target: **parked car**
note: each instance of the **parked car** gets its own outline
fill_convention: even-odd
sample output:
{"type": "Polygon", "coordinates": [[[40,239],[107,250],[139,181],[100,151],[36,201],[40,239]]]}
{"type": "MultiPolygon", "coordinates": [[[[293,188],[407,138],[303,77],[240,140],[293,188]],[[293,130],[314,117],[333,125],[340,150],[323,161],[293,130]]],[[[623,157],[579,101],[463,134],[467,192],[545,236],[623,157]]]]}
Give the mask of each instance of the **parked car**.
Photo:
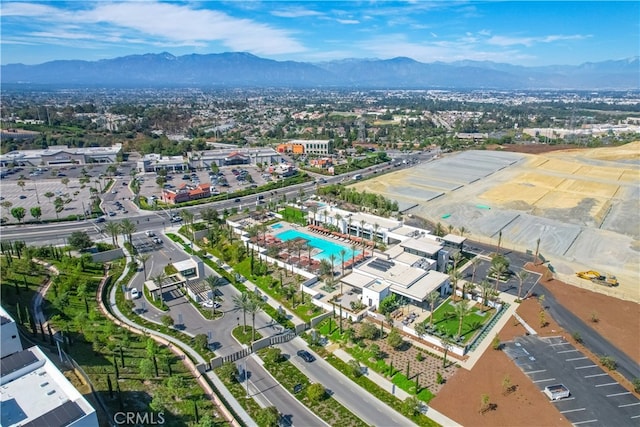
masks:
{"type": "Polygon", "coordinates": [[[146,236],[150,237],[154,237],[155,235],[156,234],[152,231],[149,230],[145,232],[146,236]]]}
{"type": "Polygon", "coordinates": [[[25,199],[28,197],[24,195],[20,195],[19,198],[20,199],[25,199]]]}
{"type": "Polygon", "coordinates": [[[139,292],[136,288],[132,288],[130,292],[131,299],[136,299],[140,297],[140,293],[139,292]]]}
{"type": "Polygon", "coordinates": [[[108,211],[108,216],[111,216],[112,217],[116,215],[116,213],[112,211],[110,211],[109,213],[108,211]]]}
{"type": "Polygon", "coordinates": [[[106,221],[107,220],[103,217],[99,217],[94,220],[95,223],[101,223],[106,221]]]}
{"type": "Polygon", "coordinates": [[[157,237],[155,237],[152,239],[155,244],[162,244],[163,242],[162,240],[157,237]]]}
{"type": "Polygon", "coordinates": [[[312,354],[305,350],[299,350],[298,352],[297,350],[297,355],[302,358],[305,362],[310,363],[314,361],[315,361],[315,357],[312,354]]]}

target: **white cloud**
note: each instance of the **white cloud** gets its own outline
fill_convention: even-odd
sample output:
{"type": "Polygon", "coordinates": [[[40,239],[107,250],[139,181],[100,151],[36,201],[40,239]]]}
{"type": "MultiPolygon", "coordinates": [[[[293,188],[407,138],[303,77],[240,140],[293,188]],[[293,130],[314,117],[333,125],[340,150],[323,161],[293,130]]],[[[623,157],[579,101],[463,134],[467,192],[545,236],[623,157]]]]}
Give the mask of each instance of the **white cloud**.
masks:
{"type": "Polygon", "coordinates": [[[89,3],[91,8],[72,11],[26,3],[11,3],[3,7],[2,14],[6,11],[12,16],[27,16],[40,23],[48,23],[47,31],[54,38],[56,33],[62,34],[61,38],[68,36],[55,27],[71,24],[82,24],[85,32],[95,33],[97,39],[102,34],[116,29],[123,33],[123,38],[149,39],[149,44],[195,46],[201,46],[207,42],[217,42],[234,51],[245,51],[264,55],[302,53],[307,49],[292,36],[291,32],[249,19],[234,18],[223,12],[195,8],[190,5],[181,5],[153,2],[123,2],[121,3],[89,3]]]}
{"type": "Polygon", "coordinates": [[[323,15],[323,13],[309,9],[304,8],[300,7],[292,7],[289,8],[272,11],[271,14],[278,17],[291,18],[296,18],[312,16],[319,16],[323,15]]]}
{"type": "Polygon", "coordinates": [[[486,42],[491,45],[502,46],[508,46],[521,45],[529,47],[535,44],[544,43],[549,43],[557,41],[572,40],[581,40],[590,37],[589,35],[553,35],[533,37],[518,37],[500,36],[496,35],[487,39],[486,42]]]}
{"type": "Polygon", "coordinates": [[[360,22],[361,21],[350,19],[336,19],[336,22],[347,25],[359,24],[360,22]]]}

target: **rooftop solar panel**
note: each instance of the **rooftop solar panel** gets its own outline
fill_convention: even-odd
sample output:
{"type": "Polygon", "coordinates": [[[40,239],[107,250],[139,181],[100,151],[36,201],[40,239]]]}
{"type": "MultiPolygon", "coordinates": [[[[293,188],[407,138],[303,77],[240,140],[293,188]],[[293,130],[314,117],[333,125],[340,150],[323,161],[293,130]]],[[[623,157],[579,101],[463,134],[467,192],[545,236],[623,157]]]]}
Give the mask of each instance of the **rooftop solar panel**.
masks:
{"type": "Polygon", "coordinates": [[[4,377],[18,370],[37,362],[37,358],[30,350],[25,350],[20,352],[14,353],[1,359],[0,360],[0,376],[4,377]]]}

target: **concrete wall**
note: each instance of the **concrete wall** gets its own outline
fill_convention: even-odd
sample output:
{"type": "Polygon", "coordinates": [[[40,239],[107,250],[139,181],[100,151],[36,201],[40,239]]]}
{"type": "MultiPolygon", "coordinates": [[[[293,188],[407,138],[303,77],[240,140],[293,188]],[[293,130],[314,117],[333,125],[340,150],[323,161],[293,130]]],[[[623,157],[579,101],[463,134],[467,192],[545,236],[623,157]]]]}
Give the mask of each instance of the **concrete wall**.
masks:
{"type": "Polygon", "coordinates": [[[92,254],[92,258],[93,262],[105,262],[112,261],[124,257],[124,253],[121,248],[117,248],[109,251],[100,252],[92,254]]]}

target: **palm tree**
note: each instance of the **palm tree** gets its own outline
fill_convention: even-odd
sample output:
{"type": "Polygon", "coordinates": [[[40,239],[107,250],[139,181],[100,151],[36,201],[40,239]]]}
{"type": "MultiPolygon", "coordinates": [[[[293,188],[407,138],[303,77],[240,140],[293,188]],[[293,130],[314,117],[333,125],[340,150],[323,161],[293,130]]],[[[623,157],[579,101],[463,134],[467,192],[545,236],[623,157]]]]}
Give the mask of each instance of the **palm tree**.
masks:
{"type": "Polygon", "coordinates": [[[353,219],[350,215],[347,221],[348,223],[348,233],[346,234],[351,235],[351,228],[353,220],[353,219]]]}
{"type": "Polygon", "coordinates": [[[232,299],[234,306],[233,310],[237,312],[238,311],[242,311],[243,315],[243,323],[244,321],[243,333],[246,333],[246,314],[249,309],[252,303],[249,294],[245,292],[235,296],[232,299]]]}
{"type": "Polygon", "coordinates": [[[340,231],[341,232],[342,232],[342,228],[340,224],[340,223],[342,219],[342,215],[340,213],[336,213],[335,217],[336,221],[336,225],[340,231]]]}
{"type": "Polygon", "coordinates": [[[518,278],[519,282],[518,295],[518,299],[522,298],[521,297],[521,294],[522,288],[524,281],[528,278],[529,274],[529,272],[523,269],[516,273],[516,277],[518,278]]]}
{"type": "Polygon", "coordinates": [[[436,225],[434,232],[435,235],[440,237],[441,235],[442,237],[443,231],[442,225],[439,221],[436,225]]]}
{"type": "Polygon", "coordinates": [[[140,254],[136,256],[137,259],[143,266],[144,279],[146,280],[147,279],[146,268],[146,263],[151,257],[151,255],[149,254],[140,254]]]}
{"type": "Polygon", "coordinates": [[[361,220],[360,223],[359,233],[359,237],[362,237],[363,235],[364,228],[365,222],[365,220],[361,220]]]}
{"type": "Polygon", "coordinates": [[[160,300],[161,306],[164,306],[163,293],[163,282],[167,279],[167,275],[164,271],[157,275],[152,277],[151,279],[154,283],[159,289],[160,300]]]}
{"type": "Polygon", "coordinates": [[[206,283],[209,287],[211,291],[212,295],[212,315],[216,314],[215,308],[216,294],[216,290],[222,283],[223,282],[221,277],[220,277],[212,275],[205,277],[205,281],[206,283]]]}
{"type": "Polygon", "coordinates": [[[479,286],[480,290],[480,292],[483,302],[483,304],[486,308],[488,302],[489,296],[492,292],[492,287],[491,283],[487,280],[486,279],[481,282],[479,286]]]}
{"type": "Polygon", "coordinates": [[[536,248],[534,258],[534,265],[537,265],[538,262],[539,250],[541,238],[538,238],[536,242],[536,248]]]}
{"type": "Polygon", "coordinates": [[[502,263],[498,263],[490,268],[489,272],[490,274],[495,276],[495,283],[494,290],[498,292],[499,281],[501,277],[507,270],[507,266],[502,263]]]}
{"type": "Polygon", "coordinates": [[[310,221],[312,225],[315,225],[315,220],[318,209],[318,205],[314,204],[309,207],[309,210],[312,214],[313,215],[311,221],[310,221]]]}
{"type": "Polygon", "coordinates": [[[111,235],[113,245],[117,247],[118,245],[118,236],[120,232],[121,227],[120,223],[112,222],[107,222],[105,225],[105,231],[111,235]]]}
{"type": "Polygon", "coordinates": [[[447,335],[444,336],[440,338],[441,346],[443,347],[444,351],[443,364],[443,368],[446,368],[446,366],[448,351],[452,348],[453,344],[453,340],[447,335]]]}
{"type": "Polygon", "coordinates": [[[502,236],[502,230],[500,230],[499,233],[498,237],[498,241],[496,253],[497,254],[499,255],[501,246],[502,236]]]}
{"type": "Polygon", "coordinates": [[[459,321],[457,336],[461,335],[463,323],[464,319],[471,313],[472,309],[469,305],[468,301],[463,299],[463,300],[457,303],[454,308],[454,312],[459,321]]]}
{"type": "Polygon", "coordinates": [[[185,223],[190,231],[191,231],[191,237],[192,235],[191,241],[194,242],[195,238],[195,231],[193,227],[193,224],[195,216],[193,213],[185,209],[183,209],[180,213],[182,218],[184,219],[185,223]]]}
{"type": "Polygon", "coordinates": [[[346,251],[343,247],[340,251],[341,260],[342,264],[342,271],[341,276],[344,276],[344,267],[346,251]]]}
{"type": "Polygon", "coordinates": [[[480,259],[476,257],[475,257],[471,260],[472,268],[472,273],[471,282],[474,283],[475,283],[475,276],[480,259]]]}
{"type": "Polygon", "coordinates": [[[428,304],[429,302],[431,314],[430,317],[430,327],[434,326],[433,325],[433,314],[436,302],[437,302],[440,296],[438,292],[436,291],[432,291],[432,292],[428,294],[427,299],[428,304]]]}
{"type": "Polygon", "coordinates": [[[251,313],[252,323],[252,341],[255,341],[255,335],[256,331],[255,326],[255,318],[257,313],[261,312],[263,308],[264,302],[256,296],[249,297],[249,302],[246,308],[246,312],[251,313]]]}
{"type": "Polygon", "coordinates": [[[449,235],[450,234],[453,232],[454,228],[454,226],[450,224],[447,227],[449,235]]]}
{"type": "Polygon", "coordinates": [[[336,258],[335,254],[332,253],[329,257],[331,264],[331,276],[333,279],[334,275],[334,263],[336,259],[336,258]]]}
{"type": "Polygon", "coordinates": [[[464,236],[467,232],[468,230],[463,226],[462,225],[459,229],[459,233],[461,237],[465,237],[464,236]]]}
{"type": "Polygon", "coordinates": [[[380,227],[378,223],[374,223],[372,240],[373,242],[374,247],[377,239],[377,233],[380,227]]]}
{"type": "MultiPolygon", "coordinates": [[[[453,293],[454,299],[453,297],[454,301],[456,297],[457,285],[459,281],[462,277],[460,272],[456,267],[455,261],[454,263],[454,267],[452,268],[450,267],[448,272],[449,274],[450,281],[453,286],[453,293]]],[[[464,295],[462,297],[464,300],[464,295]]]]}
{"type": "Polygon", "coordinates": [[[128,240],[130,244],[132,241],[132,234],[135,233],[136,229],[135,225],[127,218],[120,222],[120,231],[122,234],[127,236],[127,240],[128,240]]]}

